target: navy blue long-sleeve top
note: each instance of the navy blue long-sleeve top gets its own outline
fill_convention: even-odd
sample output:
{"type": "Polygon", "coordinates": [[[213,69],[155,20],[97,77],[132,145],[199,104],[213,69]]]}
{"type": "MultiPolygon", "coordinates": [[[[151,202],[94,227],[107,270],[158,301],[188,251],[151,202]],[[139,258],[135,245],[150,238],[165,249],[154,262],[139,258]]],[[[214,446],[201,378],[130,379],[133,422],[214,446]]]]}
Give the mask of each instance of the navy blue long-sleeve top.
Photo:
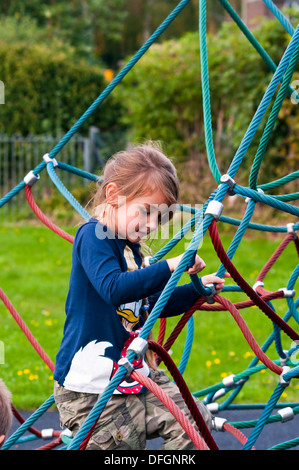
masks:
{"type": "MultiPolygon", "coordinates": [[[[143,258],[140,252],[140,245],[114,236],[107,228],[96,219],[92,218],[77,229],[73,245],[72,264],[69,287],[65,308],[66,316],[62,341],[56,359],[54,378],[59,384],[70,390],[98,394],[103,392],[117,369],[117,361],[125,355],[126,348],[138,332],[143,323],[142,312],[143,299],[147,297],[150,311],[172,275],[166,259],[147,267],[142,266],[143,258]]],[[[159,317],[166,317],[182,314],[192,306],[199,296],[192,283],[175,288],[159,317]]],[[[144,390],[139,383],[123,381],[113,393],[138,393],[144,390]]],[[[134,364],[137,371],[149,376],[149,368],[143,359],[134,364]]]]}

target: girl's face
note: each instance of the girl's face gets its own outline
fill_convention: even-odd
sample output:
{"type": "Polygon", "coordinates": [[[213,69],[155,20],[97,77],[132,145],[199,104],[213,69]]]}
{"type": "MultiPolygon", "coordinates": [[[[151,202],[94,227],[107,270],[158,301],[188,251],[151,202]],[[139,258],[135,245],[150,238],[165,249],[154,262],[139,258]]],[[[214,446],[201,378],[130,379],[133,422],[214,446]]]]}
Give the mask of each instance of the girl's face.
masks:
{"type": "MultiPolygon", "coordinates": [[[[169,209],[166,203],[164,194],[160,191],[157,191],[149,195],[135,198],[133,200],[127,201],[125,197],[120,196],[116,205],[114,205],[115,223],[114,231],[119,238],[124,238],[134,243],[138,243],[141,239],[158,228],[161,218],[169,209]]],[[[107,202],[109,200],[107,196],[107,202]]]]}

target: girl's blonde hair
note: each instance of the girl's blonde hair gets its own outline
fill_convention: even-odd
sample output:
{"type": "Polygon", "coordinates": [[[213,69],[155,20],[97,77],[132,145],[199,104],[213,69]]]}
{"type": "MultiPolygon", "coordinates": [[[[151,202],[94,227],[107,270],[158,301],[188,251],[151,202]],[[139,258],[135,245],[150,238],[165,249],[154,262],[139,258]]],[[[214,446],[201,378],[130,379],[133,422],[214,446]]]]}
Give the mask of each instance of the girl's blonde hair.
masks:
{"type": "Polygon", "coordinates": [[[109,183],[113,183],[117,185],[120,196],[125,196],[128,202],[129,200],[151,194],[156,191],[161,191],[165,197],[165,203],[169,206],[177,203],[179,192],[179,184],[176,170],[170,159],[163,153],[159,144],[151,141],[144,144],[132,147],[117,153],[108,160],[105,167],[101,186],[97,191],[93,199],[93,207],[95,215],[99,215],[98,210],[104,210],[106,203],[106,189],[109,183]]]}

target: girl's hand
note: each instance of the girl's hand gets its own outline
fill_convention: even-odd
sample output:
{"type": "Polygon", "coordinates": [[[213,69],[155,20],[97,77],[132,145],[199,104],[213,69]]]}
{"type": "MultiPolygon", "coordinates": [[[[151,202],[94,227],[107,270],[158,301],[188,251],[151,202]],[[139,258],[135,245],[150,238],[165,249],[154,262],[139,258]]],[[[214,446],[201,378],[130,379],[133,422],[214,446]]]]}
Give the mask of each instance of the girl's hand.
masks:
{"type": "MultiPolygon", "coordinates": [[[[208,284],[215,284],[216,293],[218,294],[223,289],[225,281],[225,279],[222,279],[215,275],[215,274],[216,273],[212,274],[201,277],[202,284],[205,286],[208,284]]],[[[225,277],[230,277],[229,273],[225,273],[224,276],[225,277]]]]}
{"type": "MultiPolygon", "coordinates": [[[[195,274],[203,270],[206,266],[205,262],[197,255],[196,254],[195,261],[192,267],[187,270],[188,275],[189,274],[195,274]]],[[[183,256],[184,255],[179,255],[179,256],[167,260],[171,273],[175,270],[181,260],[183,256]]]]}

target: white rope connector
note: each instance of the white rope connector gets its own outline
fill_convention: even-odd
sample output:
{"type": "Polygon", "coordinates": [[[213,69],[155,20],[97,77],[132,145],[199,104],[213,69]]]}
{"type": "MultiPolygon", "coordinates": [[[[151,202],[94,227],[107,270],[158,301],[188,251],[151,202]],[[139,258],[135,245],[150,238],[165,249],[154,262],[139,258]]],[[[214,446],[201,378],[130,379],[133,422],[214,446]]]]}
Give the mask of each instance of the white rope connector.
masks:
{"type": "Polygon", "coordinates": [[[264,283],[262,281],[258,281],[252,286],[254,287],[252,287],[255,292],[256,292],[257,287],[262,286],[260,287],[264,287],[264,283]]]}
{"type": "Polygon", "coordinates": [[[282,368],[282,372],[279,378],[279,381],[282,386],[285,387],[289,386],[290,382],[290,380],[286,381],[283,377],[283,375],[290,371],[291,370],[290,367],[286,366],[283,366],[282,368]]]}
{"type": "Polygon", "coordinates": [[[24,181],[27,185],[32,186],[40,179],[40,175],[39,174],[35,175],[32,170],[26,175],[25,174],[24,181]]]}
{"type": "Polygon", "coordinates": [[[42,429],[41,431],[41,435],[42,439],[51,439],[53,437],[54,433],[54,429],[53,428],[50,428],[46,429],[42,429]]]}
{"type": "Polygon", "coordinates": [[[219,404],[216,402],[212,402],[214,403],[210,403],[206,404],[206,408],[212,413],[217,413],[219,410],[219,404]]]}
{"type": "Polygon", "coordinates": [[[73,437],[73,433],[67,428],[65,428],[61,433],[61,435],[71,438],[73,437]]]}
{"type": "Polygon", "coordinates": [[[228,185],[229,186],[229,190],[227,191],[229,195],[233,195],[235,194],[233,190],[234,187],[236,183],[235,182],[233,178],[228,174],[223,174],[220,179],[221,183],[224,183],[228,185]]]}
{"type": "Polygon", "coordinates": [[[289,233],[293,233],[294,239],[298,238],[297,237],[297,233],[295,229],[294,230],[294,226],[295,224],[293,223],[289,223],[285,226],[287,227],[287,232],[289,233]]]}
{"type": "MultiPolygon", "coordinates": [[[[257,188],[257,192],[262,193],[260,194],[264,194],[264,192],[261,188],[257,188]]],[[[247,203],[253,198],[248,197],[245,198],[245,203],[247,203]]]]}
{"type": "Polygon", "coordinates": [[[215,400],[220,398],[226,394],[226,392],[225,388],[220,388],[218,391],[217,390],[213,396],[214,401],[215,400]]]}
{"type": "Polygon", "coordinates": [[[52,162],[54,167],[57,167],[58,165],[58,163],[56,159],[54,158],[50,158],[48,153],[47,153],[43,155],[43,159],[45,162],[46,163],[52,162]]]}
{"type": "Polygon", "coordinates": [[[279,288],[278,291],[282,291],[284,294],[284,298],[292,298],[294,297],[296,292],[294,291],[296,290],[292,290],[285,288],[279,288]]]}
{"type": "Polygon", "coordinates": [[[216,289],[214,284],[212,283],[208,283],[210,284],[206,284],[205,288],[206,287],[210,289],[211,289],[211,295],[210,293],[207,297],[206,295],[206,300],[208,304],[214,304],[215,302],[213,298],[216,293],[216,289]]]}
{"type": "Polygon", "coordinates": [[[294,412],[292,408],[290,407],[286,407],[278,411],[278,413],[281,417],[282,418],[281,421],[283,423],[292,420],[294,417],[294,412]]]}
{"type": "Polygon", "coordinates": [[[223,426],[224,428],[224,424],[228,421],[224,418],[218,417],[213,417],[212,420],[212,429],[218,432],[219,431],[224,431],[223,426]]]}
{"type": "Polygon", "coordinates": [[[232,388],[236,386],[236,384],[234,380],[235,374],[231,374],[231,375],[225,377],[222,381],[223,385],[227,388],[232,388]]]}
{"type": "Polygon", "coordinates": [[[219,201],[213,200],[211,201],[210,201],[206,209],[205,214],[208,214],[213,216],[217,221],[220,219],[223,209],[223,204],[219,201]]]}
{"type": "Polygon", "coordinates": [[[148,342],[144,339],[138,336],[139,337],[134,338],[133,340],[127,349],[128,352],[131,351],[135,353],[136,355],[137,360],[139,360],[143,357],[146,352],[148,348],[148,342]]]}
{"type": "Polygon", "coordinates": [[[124,366],[126,368],[127,372],[124,378],[126,380],[130,379],[130,376],[134,369],[133,365],[131,363],[128,359],[127,357],[123,357],[118,361],[118,365],[120,366],[124,366]]]}
{"type": "Polygon", "coordinates": [[[283,350],[283,353],[284,351],[286,357],[285,358],[281,357],[280,358],[280,363],[283,368],[285,366],[287,361],[289,358],[289,354],[288,350],[283,350]]]}

